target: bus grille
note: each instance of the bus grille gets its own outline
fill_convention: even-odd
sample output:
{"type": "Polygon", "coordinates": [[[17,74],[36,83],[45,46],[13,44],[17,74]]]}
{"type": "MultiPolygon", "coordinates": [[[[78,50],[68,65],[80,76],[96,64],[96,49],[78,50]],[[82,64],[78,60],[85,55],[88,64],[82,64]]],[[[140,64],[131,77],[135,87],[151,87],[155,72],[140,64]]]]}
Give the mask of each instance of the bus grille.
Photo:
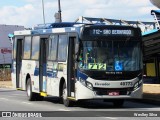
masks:
{"type": "Polygon", "coordinates": [[[130,95],[131,93],[132,90],[133,92],[133,88],[94,88],[93,90],[95,91],[97,95],[108,95],[108,92],[112,91],[115,92],[113,91],[118,91],[119,93],[119,95],[130,95]]]}

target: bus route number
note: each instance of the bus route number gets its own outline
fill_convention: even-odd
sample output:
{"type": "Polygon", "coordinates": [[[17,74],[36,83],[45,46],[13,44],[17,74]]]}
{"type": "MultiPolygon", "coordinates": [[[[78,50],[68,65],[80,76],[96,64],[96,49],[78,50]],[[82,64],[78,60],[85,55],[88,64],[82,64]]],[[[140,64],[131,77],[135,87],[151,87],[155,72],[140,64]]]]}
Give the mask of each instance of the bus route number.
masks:
{"type": "Polygon", "coordinates": [[[121,82],[120,85],[123,86],[133,86],[133,83],[131,82],[121,82]]]}
{"type": "Polygon", "coordinates": [[[88,68],[91,69],[106,70],[106,64],[102,63],[89,63],[88,68]]]}

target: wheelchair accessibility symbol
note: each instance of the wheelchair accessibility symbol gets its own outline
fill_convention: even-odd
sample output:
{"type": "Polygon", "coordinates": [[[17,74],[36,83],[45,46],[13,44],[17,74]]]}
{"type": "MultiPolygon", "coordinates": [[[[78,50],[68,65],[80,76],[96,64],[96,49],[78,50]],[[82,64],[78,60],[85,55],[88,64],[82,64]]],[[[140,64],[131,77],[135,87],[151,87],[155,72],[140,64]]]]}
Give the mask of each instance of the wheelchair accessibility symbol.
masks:
{"type": "Polygon", "coordinates": [[[115,64],[115,71],[122,71],[123,67],[122,64],[122,62],[118,61],[116,61],[115,64]]]}

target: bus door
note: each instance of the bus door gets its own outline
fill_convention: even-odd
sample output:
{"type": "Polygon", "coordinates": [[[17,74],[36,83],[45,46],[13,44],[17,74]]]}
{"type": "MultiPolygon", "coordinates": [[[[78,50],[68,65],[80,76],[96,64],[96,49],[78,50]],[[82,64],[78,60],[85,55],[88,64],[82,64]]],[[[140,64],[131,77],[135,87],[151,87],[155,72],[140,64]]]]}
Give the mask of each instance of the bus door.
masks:
{"type": "Polygon", "coordinates": [[[23,39],[17,39],[17,47],[16,60],[16,88],[22,88],[22,87],[21,83],[22,85],[21,78],[21,73],[22,59],[22,51],[23,51],[22,47],[23,43],[22,45],[23,41],[23,39]]]}
{"type": "Polygon", "coordinates": [[[46,38],[41,38],[40,41],[40,49],[39,64],[39,91],[42,92],[46,92],[46,88],[47,84],[46,79],[46,60],[47,54],[46,56],[47,50],[46,51],[47,47],[47,43],[48,39],[46,38]]]}
{"type": "Polygon", "coordinates": [[[75,55],[75,49],[76,37],[74,36],[70,36],[69,39],[68,54],[67,70],[67,89],[68,97],[73,97],[75,98],[76,97],[75,94],[75,86],[76,76],[75,78],[76,70],[75,55]],[[70,93],[74,93],[74,95],[72,94],[70,93]]]}

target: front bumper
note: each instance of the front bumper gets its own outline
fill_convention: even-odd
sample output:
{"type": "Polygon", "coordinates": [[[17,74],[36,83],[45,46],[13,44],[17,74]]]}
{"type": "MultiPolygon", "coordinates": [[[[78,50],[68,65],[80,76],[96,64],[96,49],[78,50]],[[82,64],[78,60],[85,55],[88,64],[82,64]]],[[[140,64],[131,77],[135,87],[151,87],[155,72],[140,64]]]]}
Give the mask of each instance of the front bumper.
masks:
{"type": "Polygon", "coordinates": [[[78,81],[77,80],[76,87],[76,100],[85,99],[138,99],[142,98],[143,89],[143,85],[142,85],[135,90],[131,88],[113,88],[115,89],[107,88],[100,88],[96,89],[98,88],[92,90],[88,88],[83,85],[78,81]],[[118,95],[113,95],[115,96],[108,95],[108,91],[115,91],[113,90],[118,91],[119,91],[120,94],[118,95]]]}

